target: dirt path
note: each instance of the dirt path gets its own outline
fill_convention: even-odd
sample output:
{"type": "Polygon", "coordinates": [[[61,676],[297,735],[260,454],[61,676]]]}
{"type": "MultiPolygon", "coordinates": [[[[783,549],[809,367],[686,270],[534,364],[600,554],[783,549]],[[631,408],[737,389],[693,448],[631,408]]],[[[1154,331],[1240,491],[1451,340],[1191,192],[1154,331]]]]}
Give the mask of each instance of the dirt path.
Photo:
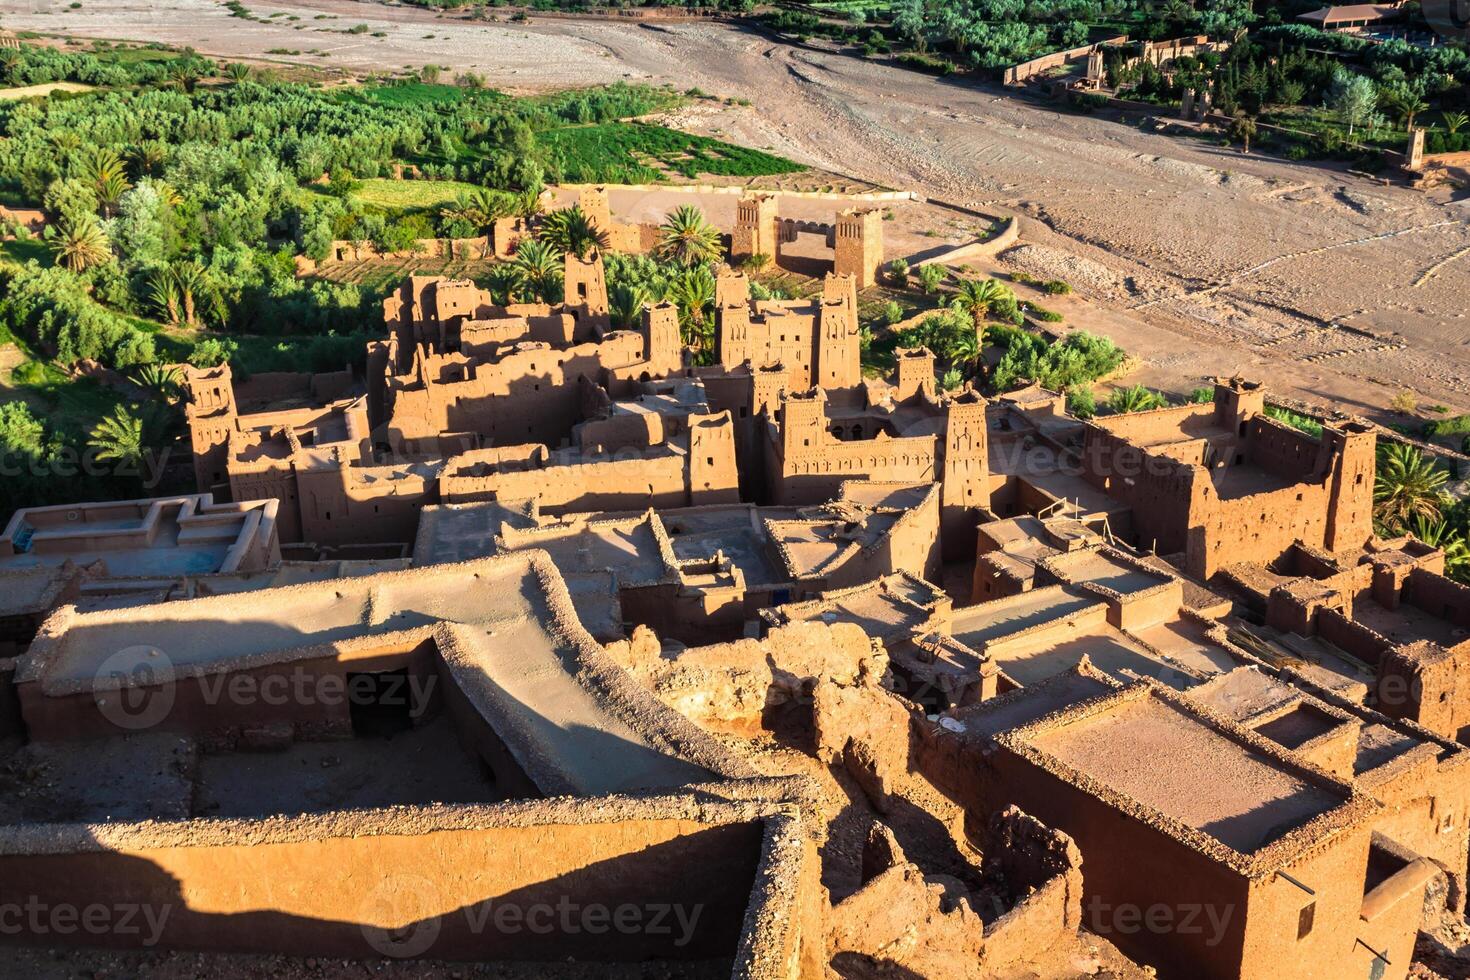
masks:
{"type": "Polygon", "coordinates": [[[1024,240],[1105,267],[1117,289],[1079,288],[1097,312],[1080,307],[1074,323],[1111,335],[1145,361],[1141,380],[1183,391],[1213,373],[1238,371],[1267,378],[1272,386],[1297,397],[1362,410],[1382,409],[1398,391],[1413,389],[1423,402],[1470,409],[1470,261],[1454,261],[1470,247],[1470,201],[1442,201],[1402,188],[1386,188],[1332,169],[1276,160],[1088,116],[1063,114],[994,87],[920,75],[835,54],[791,47],[724,24],[693,22],[650,25],[542,19],[525,26],[478,22],[424,10],[336,0],[246,4],[259,17],[286,10],[300,20],[245,21],[209,0],[92,0],[75,13],[45,0],[0,0],[0,13],[10,28],[169,41],[232,57],[266,57],[271,48],[330,50],[329,59],[304,55],[286,59],[364,71],[434,63],[485,74],[491,84],[514,90],[629,80],[673,83],[755,103],[688,113],[688,128],[773,150],[827,169],[963,204],[1007,208],[1025,216],[1024,240]],[[335,34],[359,22],[388,36],[335,34]]]}

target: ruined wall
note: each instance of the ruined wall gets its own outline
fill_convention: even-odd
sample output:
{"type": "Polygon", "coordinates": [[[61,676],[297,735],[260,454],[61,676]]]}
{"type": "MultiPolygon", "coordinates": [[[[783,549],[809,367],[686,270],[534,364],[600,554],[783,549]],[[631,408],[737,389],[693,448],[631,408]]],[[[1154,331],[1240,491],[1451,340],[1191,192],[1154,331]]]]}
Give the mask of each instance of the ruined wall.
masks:
{"type": "Polygon", "coordinates": [[[1004,882],[1008,891],[1019,897],[1015,905],[986,927],[982,964],[991,976],[1004,977],[1022,973],[1040,954],[1063,939],[1074,935],[1082,923],[1083,872],[1081,855],[1072,839],[1012,806],[989,817],[982,849],[985,873],[1004,882]]]}

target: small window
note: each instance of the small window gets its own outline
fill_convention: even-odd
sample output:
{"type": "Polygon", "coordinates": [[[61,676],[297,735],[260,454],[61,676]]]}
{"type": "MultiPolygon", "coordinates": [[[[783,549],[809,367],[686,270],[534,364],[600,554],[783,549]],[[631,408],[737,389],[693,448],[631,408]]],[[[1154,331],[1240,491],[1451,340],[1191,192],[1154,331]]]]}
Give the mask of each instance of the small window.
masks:
{"type": "Polygon", "coordinates": [[[1315,902],[1312,902],[1302,908],[1299,914],[1297,940],[1305,939],[1311,932],[1314,924],[1315,906],[1315,902]]]}

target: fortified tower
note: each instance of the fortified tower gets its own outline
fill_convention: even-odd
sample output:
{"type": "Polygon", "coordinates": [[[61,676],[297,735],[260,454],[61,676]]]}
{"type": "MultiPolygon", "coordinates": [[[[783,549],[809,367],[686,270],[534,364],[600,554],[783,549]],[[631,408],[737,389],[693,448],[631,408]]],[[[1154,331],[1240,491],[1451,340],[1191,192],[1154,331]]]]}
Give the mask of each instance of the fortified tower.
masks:
{"type": "Polygon", "coordinates": [[[974,552],[979,507],[989,507],[988,439],[985,398],[968,386],[945,400],[946,422],[943,477],[941,491],[941,534],[946,560],[959,560],[974,552]]]}
{"type": "Polygon", "coordinates": [[[875,285],[878,270],[883,261],[882,212],[878,210],[849,209],[838,213],[834,241],[834,272],[840,275],[852,275],[856,281],[856,288],[860,290],[875,285]]]}
{"type": "Polygon", "coordinates": [[[681,339],[677,306],[668,302],[645,305],[642,316],[642,331],[644,338],[644,359],[647,363],[647,369],[654,377],[665,377],[679,373],[683,366],[681,339]]]}
{"type": "Polygon", "coordinates": [[[861,384],[860,342],[856,303],[856,280],[852,276],[833,274],[824,279],[816,336],[816,351],[812,382],[824,388],[849,388],[861,384]]]}
{"type": "Polygon", "coordinates": [[[604,266],[600,253],[594,249],[589,259],[584,260],[569,252],[565,257],[564,282],[564,302],[577,318],[579,327],[606,329],[610,328],[608,293],[605,279],[604,266]]]}
{"type": "Polygon", "coordinates": [[[216,501],[223,502],[231,499],[228,490],[228,447],[231,434],[236,430],[238,413],[233,391],[232,373],[228,363],[212,368],[199,368],[185,365],[183,369],[183,382],[187,399],[185,407],[186,420],[190,430],[196,485],[200,492],[215,492],[216,501]]]}
{"type": "Polygon", "coordinates": [[[897,348],[894,353],[896,365],[896,382],[894,400],[900,403],[908,401],[921,393],[933,397],[935,384],[935,356],[926,348],[921,347],[912,349],[897,348]]]}
{"type": "Polygon", "coordinates": [[[758,254],[767,256],[774,261],[778,253],[777,222],[777,200],[774,195],[764,194],[744,196],[737,204],[736,223],[732,234],[731,257],[735,260],[742,260],[758,254]]]}
{"type": "Polygon", "coordinates": [[[1376,433],[1363,423],[1351,422],[1336,427],[1324,425],[1322,433],[1323,444],[1330,449],[1331,480],[1329,488],[1325,546],[1328,551],[1336,552],[1360,548],[1372,537],[1373,492],[1376,467],[1376,433]]]}

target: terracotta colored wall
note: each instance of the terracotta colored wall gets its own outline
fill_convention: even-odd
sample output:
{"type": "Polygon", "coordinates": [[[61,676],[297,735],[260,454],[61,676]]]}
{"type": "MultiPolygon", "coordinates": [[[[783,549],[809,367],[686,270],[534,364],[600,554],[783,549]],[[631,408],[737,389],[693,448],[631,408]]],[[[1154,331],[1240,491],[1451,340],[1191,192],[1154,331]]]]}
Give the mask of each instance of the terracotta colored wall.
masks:
{"type": "Polygon", "coordinates": [[[1361,930],[1359,914],[1362,904],[1370,828],[1363,826],[1339,832],[1303,859],[1284,869],[1290,876],[1313,890],[1312,896],[1279,875],[1252,882],[1241,975],[1247,977],[1288,975],[1306,980],[1338,980],[1343,977],[1367,977],[1370,957],[1355,945],[1361,930]],[[1315,903],[1311,932],[1298,940],[1301,908],[1315,903]]]}
{"type": "MultiPolygon", "coordinates": [[[[153,688],[147,705],[162,703],[168,708],[146,729],[231,738],[246,730],[286,722],[304,733],[343,734],[351,731],[350,708],[345,694],[346,674],[408,668],[413,676],[428,677],[434,669],[430,644],[424,643],[410,649],[388,648],[343,660],[331,657],[307,659],[199,678],[184,678],[166,688],[153,688]],[[305,689],[308,695],[298,698],[294,692],[305,689]]],[[[110,719],[117,716],[91,692],[60,696],[46,696],[34,681],[16,687],[27,727],[34,739],[49,741],[109,737],[133,732],[110,719]]],[[[418,689],[433,695],[434,688],[420,683],[418,689]]],[[[131,702],[141,711],[146,702],[131,702]]],[[[141,717],[136,710],[129,717],[141,717]]]]}
{"type": "MultiPolygon", "coordinates": [[[[636,961],[734,956],[762,845],[762,826],[756,823],[715,826],[673,819],[604,824],[493,827],[402,835],[342,836],[292,842],[0,858],[0,896],[33,896],[48,906],[135,903],[168,911],[161,943],[163,947],[381,959],[370,937],[411,924],[438,921],[437,938],[422,955],[451,959],[636,961]],[[676,904],[699,916],[688,939],[670,914],[668,934],[612,928],[563,928],[558,903],[580,910],[597,903],[612,911],[624,905],[676,904]],[[495,908],[549,909],[515,928],[497,929],[495,908]]],[[[86,939],[118,946],[137,945],[140,937],[111,934],[86,939]]],[[[6,942],[25,941],[7,931],[6,942]]]]}
{"type": "Polygon", "coordinates": [[[1280,975],[1280,962],[1275,973],[1247,974],[1241,969],[1248,891],[1245,879],[1157,830],[1073,788],[1003,749],[994,759],[998,775],[993,796],[983,804],[994,810],[1011,803],[1074,839],[1083,855],[1083,924],[1108,939],[1134,961],[1156,967],[1162,977],[1221,978],[1280,975]],[[1144,927],[1141,916],[1154,906],[1164,906],[1177,924],[1189,909],[1215,909],[1216,921],[1229,916],[1219,931],[1212,928],[1207,914],[1201,910],[1190,924],[1203,926],[1199,932],[1144,927]]]}

